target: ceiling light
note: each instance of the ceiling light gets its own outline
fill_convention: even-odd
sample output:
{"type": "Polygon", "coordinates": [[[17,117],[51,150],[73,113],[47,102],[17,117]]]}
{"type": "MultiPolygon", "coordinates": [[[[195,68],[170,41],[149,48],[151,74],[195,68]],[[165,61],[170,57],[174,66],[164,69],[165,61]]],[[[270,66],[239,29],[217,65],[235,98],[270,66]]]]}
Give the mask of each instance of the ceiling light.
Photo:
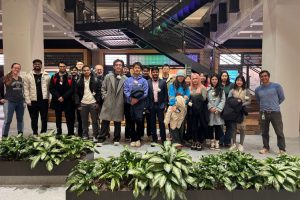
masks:
{"type": "Polygon", "coordinates": [[[64,32],[64,36],[65,35],[68,33],[64,32]]]}
{"type": "Polygon", "coordinates": [[[253,20],[253,18],[250,18],[251,23],[253,20]]]}
{"type": "Polygon", "coordinates": [[[254,25],[250,25],[250,28],[254,27],[252,26],[254,25]]]}
{"type": "Polygon", "coordinates": [[[56,27],[54,26],[56,25],[52,24],[52,28],[56,27]]]}

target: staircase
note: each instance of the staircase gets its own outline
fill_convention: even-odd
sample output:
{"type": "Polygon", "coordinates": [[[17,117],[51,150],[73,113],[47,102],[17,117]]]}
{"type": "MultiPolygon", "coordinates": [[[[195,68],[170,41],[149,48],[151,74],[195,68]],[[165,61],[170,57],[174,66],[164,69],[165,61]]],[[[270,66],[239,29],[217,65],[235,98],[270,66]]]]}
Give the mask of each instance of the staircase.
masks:
{"type": "MultiPolygon", "coordinates": [[[[134,0],[130,3],[125,0],[119,0],[119,6],[120,14],[118,19],[112,20],[103,20],[107,17],[99,15],[95,12],[98,8],[83,10],[89,13],[90,19],[79,19],[81,15],[75,14],[79,11],[78,6],[74,13],[75,27],[75,31],[79,33],[84,39],[93,41],[101,46],[109,49],[134,48],[146,48],[150,47],[155,49],[181,65],[182,66],[191,67],[191,71],[209,73],[213,70],[214,62],[213,58],[220,57],[220,54],[227,54],[232,55],[229,60],[223,59],[223,62],[230,64],[233,60],[240,59],[240,57],[216,42],[206,37],[196,29],[190,27],[180,21],[209,1],[195,0],[182,1],[186,4],[181,4],[177,2],[161,8],[156,7],[157,0],[134,0]],[[202,49],[201,60],[193,60],[188,57],[188,49],[202,49]],[[194,5],[194,9],[186,9],[189,5],[194,5]]],[[[254,97],[246,124],[247,132],[254,134],[259,133],[258,116],[258,108],[254,97]]],[[[260,71],[256,69],[255,64],[249,69],[258,74],[260,71]]]]}
{"type": "MultiPolygon", "coordinates": [[[[163,27],[164,30],[158,28],[157,31],[148,27],[144,27],[144,24],[151,19],[151,28],[156,27],[160,27],[160,20],[156,21],[157,18],[161,19],[163,18],[167,21],[169,25],[173,25],[175,23],[173,19],[167,19],[163,16],[167,14],[162,10],[155,7],[156,0],[151,0],[146,2],[142,0],[135,0],[131,3],[121,0],[120,7],[120,19],[117,21],[113,21],[105,22],[102,16],[98,16],[97,13],[91,13],[93,9],[76,9],[74,14],[75,18],[75,31],[79,33],[86,40],[92,41],[106,48],[112,49],[119,48],[144,48],[150,46],[176,62],[180,65],[190,67],[193,71],[198,72],[210,73],[211,70],[210,65],[205,65],[197,60],[193,60],[185,54],[189,54],[185,50],[185,42],[182,33],[179,33],[178,24],[175,19],[177,26],[167,31],[167,27],[163,27]],[[87,19],[77,12],[88,12],[91,19],[87,19]],[[165,34],[158,34],[161,30],[165,34]],[[143,13],[139,13],[142,9],[143,13]]],[[[199,36],[193,39],[197,39],[200,41],[199,36]]],[[[193,46],[197,49],[197,44],[193,46]]],[[[196,40],[195,43],[199,43],[196,40]]]]}

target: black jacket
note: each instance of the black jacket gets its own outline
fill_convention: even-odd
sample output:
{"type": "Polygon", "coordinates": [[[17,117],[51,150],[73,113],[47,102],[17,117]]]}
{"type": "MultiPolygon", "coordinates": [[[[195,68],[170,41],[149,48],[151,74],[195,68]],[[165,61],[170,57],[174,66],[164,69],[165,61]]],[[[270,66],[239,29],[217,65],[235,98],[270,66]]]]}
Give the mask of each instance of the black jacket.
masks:
{"type": "MultiPolygon", "coordinates": [[[[162,79],[158,79],[159,82],[158,86],[161,91],[159,92],[158,93],[158,103],[160,108],[163,109],[167,106],[168,100],[168,93],[167,86],[166,82],[162,79]]],[[[153,88],[152,79],[149,79],[148,82],[148,92],[147,105],[147,109],[152,109],[154,105],[154,99],[153,88]]]]}
{"type": "Polygon", "coordinates": [[[72,99],[74,91],[74,83],[72,77],[67,74],[63,75],[63,81],[61,86],[60,83],[60,78],[58,73],[57,73],[51,77],[50,83],[49,90],[52,96],[50,107],[50,108],[55,109],[62,109],[66,106],[64,105],[68,105],[68,106],[73,103],[72,99]],[[62,103],[58,101],[58,99],[59,97],[63,97],[64,101],[62,103]]]}
{"type": "Polygon", "coordinates": [[[188,106],[188,113],[189,117],[198,118],[201,124],[201,126],[206,127],[207,127],[209,120],[209,114],[207,105],[208,103],[206,99],[204,99],[202,95],[192,95],[190,96],[190,100],[192,103],[192,107],[188,106]]]}
{"type": "Polygon", "coordinates": [[[221,114],[221,116],[224,120],[229,121],[240,123],[243,121],[244,115],[245,114],[246,114],[245,108],[242,104],[242,101],[237,98],[231,97],[229,97],[226,101],[224,108],[221,114]]]}
{"type": "MultiPolygon", "coordinates": [[[[102,105],[103,102],[102,101],[101,90],[102,82],[96,77],[91,73],[89,87],[92,94],[93,92],[94,97],[96,101],[99,105],[102,105]]],[[[79,105],[83,97],[84,93],[84,77],[82,74],[80,78],[77,82],[75,89],[75,104],[78,105],[79,105]]]]}

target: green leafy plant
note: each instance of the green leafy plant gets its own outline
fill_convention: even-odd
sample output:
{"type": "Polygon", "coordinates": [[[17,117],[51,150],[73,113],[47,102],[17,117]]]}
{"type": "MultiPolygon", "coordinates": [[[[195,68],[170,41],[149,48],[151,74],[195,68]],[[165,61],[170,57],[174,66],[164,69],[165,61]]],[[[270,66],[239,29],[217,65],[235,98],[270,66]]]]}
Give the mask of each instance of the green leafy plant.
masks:
{"type": "Polygon", "coordinates": [[[81,161],[80,164],[75,167],[69,175],[67,179],[67,184],[71,191],[77,192],[78,195],[87,190],[92,190],[99,195],[100,190],[108,190],[108,189],[112,191],[123,188],[128,186],[129,178],[128,170],[135,168],[141,160],[141,154],[136,152],[131,151],[126,148],[120,155],[119,157],[113,157],[107,160],[102,158],[92,161],[81,161]]]}
{"type": "Polygon", "coordinates": [[[137,197],[140,193],[143,194],[148,185],[149,186],[151,199],[154,199],[160,192],[164,198],[164,199],[173,200],[175,199],[176,195],[181,199],[186,199],[185,192],[189,185],[195,185],[195,179],[189,175],[190,167],[192,164],[192,160],[190,156],[185,152],[181,150],[176,149],[176,145],[172,145],[170,141],[166,141],[163,145],[156,144],[162,149],[160,151],[154,152],[149,152],[142,156],[142,160],[146,161],[141,163],[138,169],[132,170],[129,171],[129,174],[133,175],[135,179],[134,184],[134,196],[137,197]]]}
{"type": "Polygon", "coordinates": [[[265,180],[264,185],[273,187],[278,191],[282,188],[288,191],[292,192],[296,191],[297,188],[300,188],[300,158],[293,156],[283,155],[276,158],[268,158],[262,161],[263,165],[260,169],[260,174],[264,179],[265,180]]]}
{"type": "Polygon", "coordinates": [[[33,137],[25,138],[20,134],[19,135],[11,137],[3,138],[1,142],[0,143],[0,160],[14,161],[17,160],[24,160],[28,158],[33,152],[34,150],[32,145],[33,143],[33,139],[31,138],[33,137]]]}
{"type": "Polygon", "coordinates": [[[282,188],[288,191],[294,191],[300,187],[300,158],[286,155],[275,158],[270,158],[263,160],[257,160],[252,155],[236,151],[231,151],[212,155],[204,156],[197,162],[192,162],[191,158],[186,152],[177,149],[169,142],[165,142],[164,145],[158,145],[161,150],[153,152],[147,152],[143,155],[131,151],[126,148],[118,157],[113,157],[106,160],[102,158],[94,161],[81,161],[72,171],[68,177],[67,182],[70,190],[80,194],[87,190],[91,190],[98,194],[104,190],[132,190],[135,198],[141,195],[149,194],[153,200],[159,195],[162,195],[165,200],[174,200],[177,196],[181,199],[186,199],[185,193],[187,190],[200,189],[226,189],[230,191],[237,189],[256,189],[257,191],[273,187],[278,191],[282,188]]]}
{"type": "Polygon", "coordinates": [[[102,186],[105,184],[105,181],[99,179],[106,171],[107,160],[100,158],[99,159],[93,160],[92,161],[88,160],[81,160],[78,165],[76,165],[72,171],[68,176],[67,180],[67,184],[72,192],[76,192],[78,196],[79,195],[81,194],[85,191],[91,190],[93,191],[97,194],[99,194],[101,188],[104,189],[102,186]]]}
{"type": "Polygon", "coordinates": [[[34,154],[28,159],[32,160],[31,164],[31,168],[34,168],[39,161],[43,161],[46,162],[46,167],[48,171],[52,170],[54,165],[59,165],[63,161],[67,159],[70,160],[82,158],[84,156],[89,152],[96,151],[95,146],[93,142],[88,140],[82,140],[81,138],[75,137],[62,136],[58,137],[51,133],[46,133],[34,138],[33,146],[35,150],[34,154]]]}
{"type": "Polygon", "coordinates": [[[258,174],[261,163],[252,156],[252,155],[237,151],[229,151],[224,153],[215,155],[210,155],[202,157],[198,163],[196,163],[191,172],[196,179],[197,184],[198,188],[203,189],[214,189],[225,188],[230,191],[238,188],[243,189],[255,188],[257,191],[261,189],[263,185],[263,180],[258,174]]]}
{"type": "Polygon", "coordinates": [[[46,167],[48,171],[51,171],[55,165],[59,165],[62,161],[67,160],[73,160],[82,158],[91,152],[98,152],[95,148],[95,144],[91,141],[87,140],[83,140],[79,137],[61,136],[56,136],[53,132],[49,132],[38,136],[31,136],[26,138],[21,135],[5,138],[0,142],[0,160],[12,161],[27,160],[31,160],[31,168],[34,168],[38,162],[42,161],[46,163],[46,167]]]}

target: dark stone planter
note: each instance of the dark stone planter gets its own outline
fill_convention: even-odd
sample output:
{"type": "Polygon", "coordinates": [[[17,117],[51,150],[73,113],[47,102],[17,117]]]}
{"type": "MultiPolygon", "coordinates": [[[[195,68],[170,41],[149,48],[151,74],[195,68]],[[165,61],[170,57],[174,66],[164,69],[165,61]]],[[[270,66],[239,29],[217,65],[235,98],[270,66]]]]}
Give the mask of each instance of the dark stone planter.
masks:
{"type": "MultiPolygon", "coordinates": [[[[188,200],[198,200],[202,199],[207,200],[218,200],[216,199],[225,200],[280,200],[284,199],[289,200],[299,200],[300,194],[300,190],[293,193],[282,190],[283,191],[278,192],[274,190],[265,190],[258,192],[254,190],[236,190],[231,192],[224,190],[194,190],[192,191],[187,191],[186,196],[188,200]]],[[[91,191],[84,192],[82,195],[78,196],[74,193],[67,190],[66,193],[66,200],[107,200],[105,199],[114,200],[132,200],[136,199],[133,196],[132,191],[118,191],[114,192],[108,191],[104,191],[100,192],[100,195],[96,195],[91,191]]],[[[152,199],[148,196],[144,196],[146,197],[140,197],[136,200],[148,200],[152,199]]],[[[163,200],[163,197],[158,197],[154,200],[163,200]]]]}
{"type": "Polygon", "coordinates": [[[0,176],[57,176],[68,175],[73,167],[78,164],[78,163],[77,159],[73,161],[64,161],[59,165],[58,166],[54,165],[53,169],[50,173],[46,168],[46,163],[44,162],[39,162],[36,166],[35,168],[31,169],[30,164],[31,166],[31,161],[0,161],[0,176]]]}
{"type": "MultiPolygon", "coordinates": [[[[54,165],[51,172],[48,171],[46,167],[46,162],[38,162],[35,168],[31,169],[31,161],[0,161],[0,185],[24,185],[22,184],[29,185],[60,185],[65,184],[65,180],[67,176],[71,171],[74,166],[78,164],[79,160],[66,160],[58,165],[54,165]]],[[[94,153],[89,153],[84,159],[90,160],[94,158],[94,153]]]]}

